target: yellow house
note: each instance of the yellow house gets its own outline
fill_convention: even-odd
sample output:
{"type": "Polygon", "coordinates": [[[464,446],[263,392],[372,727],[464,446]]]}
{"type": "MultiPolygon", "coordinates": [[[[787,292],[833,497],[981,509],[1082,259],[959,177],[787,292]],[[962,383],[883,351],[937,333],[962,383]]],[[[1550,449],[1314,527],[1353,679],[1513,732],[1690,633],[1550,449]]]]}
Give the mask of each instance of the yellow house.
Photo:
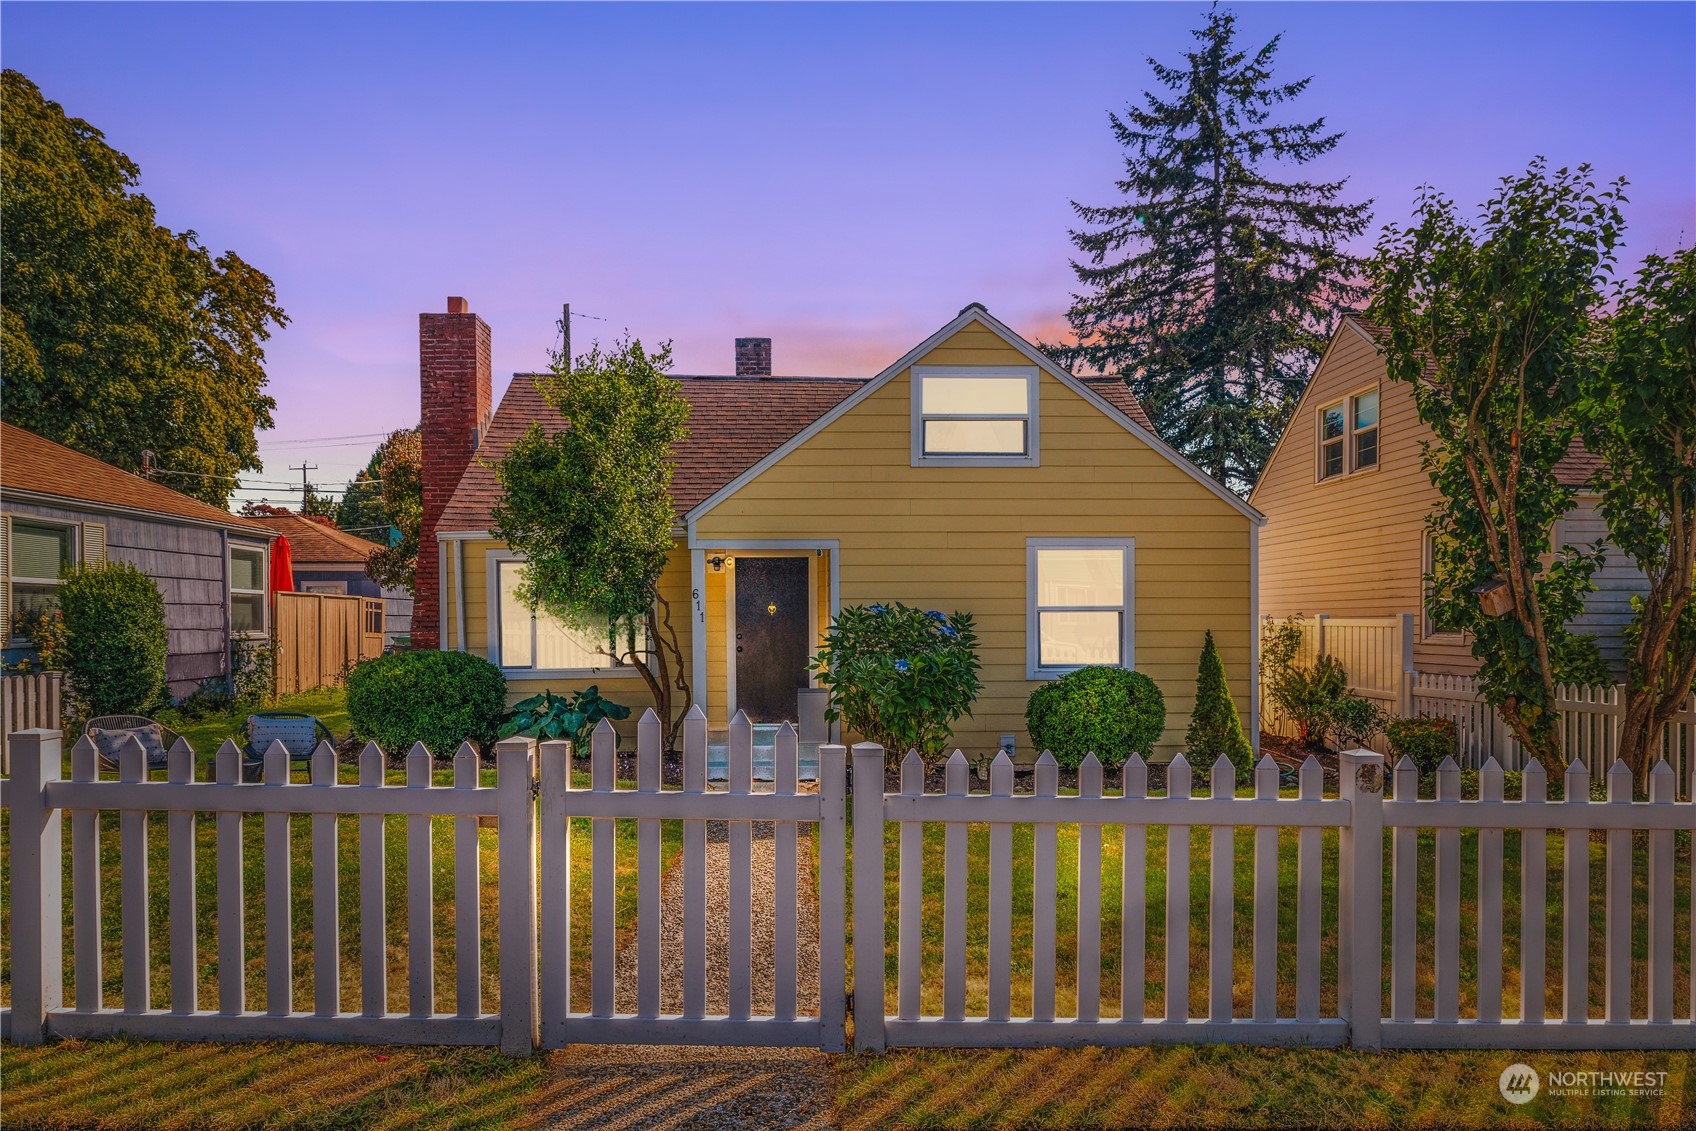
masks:
{"type": "MultiPolygon", "coordinates": [[[[975,303],[870,380],[771,376],[769,339],[738,339],[736,376],[679,378],[691,409],[690,436],[675,452],[676,549],[660,586],[681,641],[693,694],[717,729],[740,709],[756,722],[795,719],[797,693],[810,685],[806,666],[839,608],[888,601],[975,615],[984,690],[952,741],[972,754],[990,753],[1010,739],[1020,761],[1034,756],[1024,724],[1025,699],[1038,684],[1088,662],[1132,666],[1156,680],[1169,710],[1157,757],[1176,754],[1188,723],[1203,635],[1214,632],[1245,727],[1257,733],[1256,545],[1261,516],[1158,439],[1122,381],[1074,378],[975,303]]],[[[427,551],[421,554],[416,641],[433,618],[437,646],[484,654],[505,671],[514,696],[599,684],[603,694],[639,709],[649,704],[643,682],[543,615],[534,616],[511,596],[523,562],[487,532],[498,489],[488,465],[533,421],[562,426],[526,376],[517,376],[491,418],[476,369],[487,353],[487,326],[451,299],[449,315],[422,315],[427,551]]]]}
{"type": "MultiPolygon", "coordinates": [[[[1270,616],[1326,614],[1339,617],[1406,616],[1412,630],[1405,651],[1414,671],[1463,675],[1477,671],[1469,637],[1432,621],[1424,607],[1424,575],[1430,570],[1430,546],[1424,523],[1440,498],[1421,462],[1424,447],[1435,436],[1418,418],[1410,385],[1389,380],[1378,342],[1379,328],[1356,316],[1344,316],[1249,499],[1267,520],[1260,547],[1260,610],[1270,616]]],[[[1631,619],[1630,597],[1647,589],[1643,577],[1623,552],[1609,544],[1582,613],[1570,627],[1597,636],[1603,657],[1617,667],[1623,664],[1623,628],[1631,619]]],[[[1555,526],[1556,545],[1593,545],[1608,531],[1588,482],[1598,462],[1577,444],[1554,470],[1560,481],[1578,491],[1575,506],[1555,526]]]]}

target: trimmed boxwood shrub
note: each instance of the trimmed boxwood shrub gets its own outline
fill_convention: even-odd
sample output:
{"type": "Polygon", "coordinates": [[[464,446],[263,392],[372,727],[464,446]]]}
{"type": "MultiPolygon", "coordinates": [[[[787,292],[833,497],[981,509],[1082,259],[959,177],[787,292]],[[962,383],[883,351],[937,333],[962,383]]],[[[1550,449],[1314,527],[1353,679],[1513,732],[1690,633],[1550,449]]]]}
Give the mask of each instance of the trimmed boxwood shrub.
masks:
{"type": "Polygon", "coordinates": [[[130,563],[112,562],[66,570],[57,596],[64,627],[63,655],[69,683],[78,711],[87,716],[146,714],[159,701],[165,688],[168,639],[163,595],[153,579],[130,563]]]}
{"type": "Polygon", "coordinates": [[[1403,756],[1411,758],[1423,776],[1434,774],[1443,759],[1455,754],[1457,749],[1457,730],[1454,722],[1449,719],[1424,716],[1392,719],[1383,728],[1389,744],[1392,765],[1403,756]]]}
{"type": "Polygon", "coordinates": [[[492,742],[505,707],[506,679],[499,669],[484,658],[458,651],[408,651],[382,656],[357,665],[347,676],[347,706],[354,733],[360,740],[375,741],[388,755],[402,755],[416,742],[423,742],[434,756],[450,756],[463,740],[483,747],[492,742]]]}
{"type": "Polygon", "coordinates": [[[1106,768],[1124,763],[1133,752],[1147,758],[1165,727],[1165,707],[1163,697],[1155,682],[1144,674],[1115,667],[1093,666],[1081,668],[1034,690],[1027,701],[1026,721],[1035,750],[1050,750],[1061,765],[1075,769],[1091,751],[1106,768]]]}

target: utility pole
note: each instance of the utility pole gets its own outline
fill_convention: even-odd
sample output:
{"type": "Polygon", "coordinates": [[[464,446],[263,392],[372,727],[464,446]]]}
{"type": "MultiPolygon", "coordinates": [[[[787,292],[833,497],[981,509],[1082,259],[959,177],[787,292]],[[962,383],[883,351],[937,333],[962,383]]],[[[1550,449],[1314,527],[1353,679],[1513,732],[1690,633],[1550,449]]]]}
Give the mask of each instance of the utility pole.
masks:
{"type": "Polygon", "coordinates": [[[291,465],[288,469],[292,471],[299,470],[302,475],[302,498],[299,510],[304,513],[311,496],[311,488],[307,476],[308,470],[317,470],[319,465],[310,465],[303,460],[303,464],[297,467],[291,465]]]}

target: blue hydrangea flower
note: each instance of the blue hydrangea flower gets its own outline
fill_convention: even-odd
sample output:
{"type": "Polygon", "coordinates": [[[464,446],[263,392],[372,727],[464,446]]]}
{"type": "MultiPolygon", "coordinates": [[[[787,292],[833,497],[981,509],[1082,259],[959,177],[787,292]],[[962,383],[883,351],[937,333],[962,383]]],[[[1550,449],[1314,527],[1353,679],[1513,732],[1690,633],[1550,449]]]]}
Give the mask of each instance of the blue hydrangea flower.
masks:
{"type": "Polygon", "coordinates": [[[894,665],[897,671],[906,672],[911,669],[908,661],[904,659],[897,659],[894,665]]]}
{"type": "Polygon", "coordinates": [[[939,629],[945,637],[952,638],[959,636],[958,632],[953,626],[946,624],[942,624],[939,629]]]}
{"type": "Polygon", "coordinates": [[[929,610],[926,615],[938,622],[945,622],[947,618],[944,614],[936,610],[929,610]]]}
{"type": "Polygon", "coordinates": [[[880,604],[874,604],[866,607],[868,611],[875,615],[880,615],[886,612],[886,607],[880,604]]]}

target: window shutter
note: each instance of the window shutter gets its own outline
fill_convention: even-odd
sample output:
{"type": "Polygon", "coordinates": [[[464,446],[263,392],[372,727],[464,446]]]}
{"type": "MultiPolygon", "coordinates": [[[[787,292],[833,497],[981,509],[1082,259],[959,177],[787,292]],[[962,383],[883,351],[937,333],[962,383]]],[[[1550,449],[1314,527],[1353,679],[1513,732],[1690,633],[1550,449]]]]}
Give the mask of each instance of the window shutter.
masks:
{"type": "Polygon", "coordinates": [[[82,561],[84,565],[104,564],[107,560],[106,547],[106,525],[98,523],[83,523],[82,528],[82,561]]]}
{"type": "Polygon", "coordinates": [[[10,623],[10,575],[11,571],[10,550],[10,526],[11,520],[9,515],[0,515],[0,647],[9,642],[11,634],[10,623]]]}

